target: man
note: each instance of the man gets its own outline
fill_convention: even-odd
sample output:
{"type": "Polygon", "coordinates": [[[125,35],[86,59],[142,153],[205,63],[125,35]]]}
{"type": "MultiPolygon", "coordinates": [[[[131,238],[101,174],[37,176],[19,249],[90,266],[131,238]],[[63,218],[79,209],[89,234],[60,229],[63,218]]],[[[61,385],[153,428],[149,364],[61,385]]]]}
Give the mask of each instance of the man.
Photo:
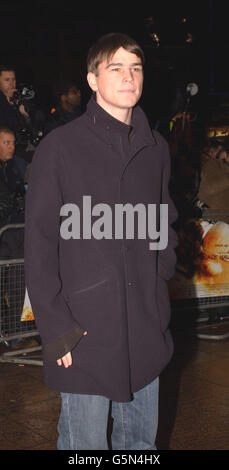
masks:
{"type": "Polygon", "coordinates": [[[8,187],[11,192],[19,193],[24,193],[24,177],[27,165],[27,162],[23,158],[14,155],[15,151],[15,135],[13,131],[5,126],[0,126],[0,177],[8,187]]]}
{"type": "Polygon", "coordinates": [[[68,123],[82,114],[80,106],[81,102],[81,93],[79,88],[75,81],[69,80],[63,80],[58,82],[56,86],[55,92],[57,100],[58,105],[56,110],[52,113],[45,124],[44,129],[44,133],[45,135],[53,129],[61,125],[68,123]]]}
{"type": "MultiPolygon", "coordinates": [[[[113,32],[103,37],[90,49],[88,57],[88,82],[93,92],[85,113],[74,121],[51,132],[40,144],[32,163],[26,206],[25,266],[27,287],[38,328],[42,336],[46,385],[61,392],[62,405],[59,423],[58,449],[107,449],[107,422],[110,404],[113,418],[112,449],[154,449],[157,429],[158,376],[171,358],[173,347],[168,327],[170,311],[166,281],[174,272],[176,236],[170,226],[177,213],[169,197],[168,186],[170,161],[166,141],[156,132],[152,133],[143,111],[136,105],[142,93],[144,56],[142,50],[134,40],[123,34],[113,32]],[[160,210],[160,203],[168,205],[169,218],[168,245],[163,251],[149,251],[149,236],[144,237],[135,237],[122,236],[119,222],[109,231],[115,213],[123,204],[129,209],[139,203],[145,208],[153,202],[160,210]],[[91,213],[95,216],[103,206],[109,221],[96,218],[92,227],[90,200],[96,205],[91,213]],[[72,222],[68,227],[69,219],[64,217],[66,206],[72,208],[72,222]],[[80,226],[73,213],[83,215],[80,226]],[[71,228],[80,229],[80,236],[76,233],[71,234],[71,228]],[[103,236],[103,229],[109,232],[103,236]]],[[[157,229],[161,225],[157,211],[157,229]]]]}
{"type": "Polygon", "coordinates": [[[16,78],[15,71],[9,67],[0,65],[0,124],[9,128],[16,133],[16,154],[28,162],[31,162],[35,148],[29,143],[26,133],[21,131],[26,129],[30,130],[34,128],[34,124],[38,124],[39,119],[44,119],[43,117],[39,118],[39,113],[42,117],[42,112],[37,109],[33,109],[30,104],[30,110],[28,113],[23,104],[15,107],[12,101],[14,93],[17,89],[16,84],[16,78]]]}
{"type": "Polygon", "coordinates": [[[220,160],[224,161],[228,166],[229,162],[229,150],[227,146],[223,148],[222,149],[219,154],[218,156],[219,160],[220,160]]]}
{"type": "MultiPolygon", "coordinates": [[[[23,177],[26,167],[26,162],[21,158],[14,155],[15,147],[15,136],[12,130],[4,126],[0,126],[0,185],[1,189],[0,200],[0,227],[10,224],[24,223],[24,211],[25,207],[24,192],[24,186],[23,177]]],[[[24,258],[24,230],[19,229],[9,230],[5,231],[0,240],[0,260],[9,259],[24,258]]]]}
{"type": "Polygon", "coordinates": [[[200,163],[202,167],[207,161],[214,159],[218,159],[219,156],[223,148],[222,142],[214,138],[210,138],[206,143],[206,144],[204,147],[200,156],[200,163]]]}
{"type": "Polygon", "coordinates": [[[26,120],[29,120],[29,114],[27,113],[23,104],[20,105],[18,109],[15,109],[13,105],[11,100],[16,89],[16,76],[14,70],[5,66],[0,66],[0,125],[4,125],[8,126],[11,130],[17,131],[22,128],[25,124],[26,120]]]}
{"type": "Polygon", "coordinates": [[[209,219],[217,221],[223,221],[229,224],[229,167],[225,160],[225,155],[226,153],[221,142],[213,141],[212,148],[210,144],[208,154],[202,160],[199,189],[197,194],[198,204],[203,210],[203,215],[208,217],[209,219]]]}
{"type": "MultiPolygon", "coordinates": [[[[15,147],[15,136],[13,131],[5,126],[0,126],[0,177],[1,197],[0,206],[1,210],[0,217],[0,228],[8,224],[24,223],[24,186],[23,177],[26,167],[26,162],[21,158],[14,155],[15,147]]],[[[24,233],[21,229],[7,230],[0,239],[0,259],[19,258],[24,258],[24,233]]]]}

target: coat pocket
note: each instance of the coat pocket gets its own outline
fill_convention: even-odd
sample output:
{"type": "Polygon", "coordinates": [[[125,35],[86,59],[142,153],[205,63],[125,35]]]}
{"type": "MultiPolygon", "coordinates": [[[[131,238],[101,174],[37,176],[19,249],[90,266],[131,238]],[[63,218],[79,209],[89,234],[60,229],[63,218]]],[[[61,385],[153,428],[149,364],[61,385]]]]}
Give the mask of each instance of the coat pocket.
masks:
{"type": "Polygon", "coordinates": [[[119,290],[115,283],[109,279],[104,279],[88,286],[83,287],[75,291],[69,296],[68,303],[73,316],[83,329],[88,332],[81,344],[84,347],[108,348],[113,347],[120,335],[120,311],[119,290]]]}
{"type": "Polygon", "coordinates": [[[72,297],[72,296],[80,294],[86,292],[90,291],[90,290],[95,288],[98,287],[104,283],[108,282],[107,281],[107,279],[105,279],[103,280],[88,286],[72,292],[69,297],[73,298],[72,297]]]}

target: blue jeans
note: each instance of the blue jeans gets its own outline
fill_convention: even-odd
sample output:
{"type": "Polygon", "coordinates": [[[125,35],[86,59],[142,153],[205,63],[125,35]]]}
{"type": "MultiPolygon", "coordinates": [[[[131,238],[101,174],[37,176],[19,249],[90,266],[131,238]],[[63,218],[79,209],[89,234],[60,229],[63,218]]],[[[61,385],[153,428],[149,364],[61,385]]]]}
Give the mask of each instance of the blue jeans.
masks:
{"type": "Polygon", "coordinates": [[[108,450],[107,429],[109,411],[111,405],[111,414],[113,418],[112,445],[112,450],[142,450],[144,449],[155,450],[155,442],[158,424],[158,403],[159,381],[157,377],[153,382],[137,392],[133,394],[133,401],[125,403],[111,401],[107,398],[102,396],[92,395],[61,393],[62,400],[62,404],[58,427],[59,435],[57,447],[60,450],[108,450]]]}

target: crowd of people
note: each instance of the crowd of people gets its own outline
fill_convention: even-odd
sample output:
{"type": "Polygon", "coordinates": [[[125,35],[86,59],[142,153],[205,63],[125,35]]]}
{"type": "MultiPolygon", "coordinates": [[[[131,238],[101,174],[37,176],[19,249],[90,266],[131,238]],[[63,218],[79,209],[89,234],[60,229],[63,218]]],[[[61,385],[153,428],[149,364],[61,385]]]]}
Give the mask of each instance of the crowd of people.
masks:
{"type": "MultiPolygon", "coordinates": [[[[29,172],[33,155],[40,140],[56,127],[66,124],[82,114],[81,98],[81,92],[78,79],[67,79],[56,81],[53,87],[54,105],[48,114],[44,113],[41,109],[31,106],[31,101],[22,100],[15,104],[14,96],[17,91],[16,70],[0,65],[0,228],[8,224],[24,223],[24,214],[26,190],[28,186],[29,172]],[[39,136],[34,140],[34,133],[38,133],[39,127],[39,136]]],[[[179,142],[175,133],[179,132],[179,121],[178,126],[164,136],[168,140],[171,151],[171,175],[170,188],[173,199],[180,215],[181,220],[195,216],[200,217],[205,209],[210,214],[228,212],[227,202],[229,163],[229,145],[227,141],[221,141],[214,138],[205,139],[203,144],[197,148],[189,148],[183,144],[182,138],[179,142]]],[[[21,238],[17,244],[16,230],[13,236],[15,243],[12,244],[12,235],[3,236],[0,245],[0,255],[1,259],[23,256],[23,244],[21,238]],[[9,247],[4,240],[10,238],[9,247]]]]}
{"type": "MultiPolygon", "coordinates": [[[[17,88],[16,75],[14,70],[5,66],[0,66],[0,228],[9,224],[24,223],[25,196],[28,184],[29,172],[31,163],[36,147],[40,140],[52,130],[57,127],[73,120],[81,114],[81,92],[77,80],[70,79],[60,80],[54,84],[54,93],[55,101],[54,106],[47,115],[42,110],[31,105],[31,101],[20,100],[15,104],[14,96],[18,92],[17,88]],[[40,138],[34,139],[35,131],[40,138]]],[[[2,235],[0,246],[0,259],[23,258],[23,234],[18,238],[19,231],[10,231],[2,235]]]]}
{"type": "MultiPolygon", "coordinates": [[[[31,100],[18,99],[18,91],[15,70],[0,65],[0,260],[14,259],[24,259],[24,253],[25,200],[29,177],[30,168],[34,153],[40,140],[55,128],[73,120],[81,114],[81,92],[77,81],[68,79],[56,82],[54,88],[54,106],[47,115],[38,107],[33,104],[31,100]]],[[[9,284],[4,283],[1,287],[1,311],[3,324],[9,324],[7,319],[10,302],[12,301],[11,312],[16,322],[20,326],[20,313],[22,306],[23,292],[21,300],[9,299],[8,294],[9,284]]],[[[36,346],[40,343],[39,339],[22,338],[22,339],[10,341],[9,345],[15,350],[36,346]]]]}

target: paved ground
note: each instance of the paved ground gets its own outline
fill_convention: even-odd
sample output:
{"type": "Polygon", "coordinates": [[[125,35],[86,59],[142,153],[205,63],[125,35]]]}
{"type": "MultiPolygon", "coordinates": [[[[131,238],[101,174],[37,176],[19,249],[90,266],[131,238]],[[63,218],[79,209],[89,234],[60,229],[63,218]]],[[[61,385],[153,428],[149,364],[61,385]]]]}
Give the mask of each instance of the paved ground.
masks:
{"type": "MultiPolygon", "coordinates": [[[[160,393],[160,412],[157,445],[158,449],[190,450],[229,449],[229,340],[212,341],[199,339],[184,332],[174,333],[175,349],[173,359],[161,376],[160,393]]],[[[32,365],[24,365],[0,363],[1,382],[0,387],[0,449],[29,449],[34,450],[38,449],[51,450],[56,449],[57,425],[60,403],[59,395],[55,392],[47,389],[43,382],[42,366],[32,365]]],[[[221,328],[229,332],[229,323],[225,323],[221,328]]]]}

